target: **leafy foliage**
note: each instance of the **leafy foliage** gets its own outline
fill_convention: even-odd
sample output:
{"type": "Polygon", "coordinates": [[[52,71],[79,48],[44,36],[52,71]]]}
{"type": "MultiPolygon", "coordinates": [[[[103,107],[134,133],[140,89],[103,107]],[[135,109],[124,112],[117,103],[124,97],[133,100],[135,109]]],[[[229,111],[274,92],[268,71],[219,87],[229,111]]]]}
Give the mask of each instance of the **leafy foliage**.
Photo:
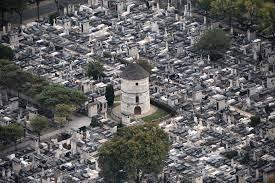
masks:
{"type": "Polygon", "coordinates": [[[13,55],[13,52],[11,48],[3,45],[1,43],[0,45],[0,59],[12,59],[13,55]]]}
{"type": "Polygon", "coordinates": [[[47,118],[43,116],[38,115],[36,116],[32,119],[31,118],[30,125],[31,127],[35,133],[39,136],[39,140],[40,140],[41,132],[48,128],[49,123],[47,118]]]}
{"type": "Polygon", "coordinates": [[[23,127],[17,124],[10,124],[6,126],[0,126],[0,138],[2,141],[6,141],[7,143],[11,142],[16,143],[16,141],[24,136],[24,131],[23,127]]]}
{"type": "Polygon", "coordinates": [[[99,79],[101,77],[105,76],[104,75],[103,71],[104,71],[103,65],[100,62],[96,61],[92,61],[94,62],[89,62],[86,70],[86,75],[87,73],[88,77],[94,77],[92,78],[96,80],[99,79]]]}
{"type": "Polygon", "coordinates": [[[138,64],[149,73],[151,73],[151,71],[153,67],[147,60],[138,60],[137,63],[138,64]]]}
{"type": "Polygon", "coordinates": [[[84,94],[79,91],[63,87],[64,86],[56,85],[48,85],[50,86],[46,86],[42,92],[37,96],[37,101],[44,106],[44,107],[53,109],[56,105],[61,104],[74,105],[78,106],[83,104],[85,102],[86,98],[84,94]]]}
{"type": "Polygon", "coordinates": [[[197,3],[198,7],[203,10],[207,15],[208,13],[211,9],[211,2],[214,0],[198,0],[197,3]]]}
{"type": "Polygon", "coordinates": [[[98,119],[96,117],[92,117],[91,120],[90,126],[93,127],[101,127],[102,126],[102,122],[101,124],[98,119]]]}
{"type": "Polygon", "coordinates": [[[260,124],[261,121],[259,116],[253,116],[249,119],[251,120],[250,125],[250,126],[255,127],[259,124],[260,124]]]}
{"type": "Polygon", "coordinates": [[[205,56],[210,55],[211,60],[215,61],[223,57],[223,56],[230,46],[230,38],[220,29],[211,29],[204,33],[198,42],[195,44],[194,49],[199,53],[204,55],[205,56]]]}
{"type": "Polygon", "coordinates": [[[11,62],[7,60],[0,60],[0,85],[8,87],[9,89],[13,89],[26,95],[31,97],[35,96],[37,100],[43,107],[53,109],[58,104],[63,104],[79,106],[83,104],[86,100],[86,96],[79,91],[72,89],[67,88],[63,86],[57,85],[51,85],[44,79],[40,77],[24,71],[15,65],[11,62]]]}
{"type": "Polygon", "coordinates": [[[107,103],[109,107],[113,106],[115,97],[114,92],[114,90],[113,85],[108,85],[106,88],[105,95],[107,102],[107,103]]]}
{"type": "Polygon", "coordinates": [[[141,182],[145,174],[153,173],[158,174],[162,170],[164,161],[168,153],[169,148],[169,144],[168,135],[161,129],[157,126],[152,124],[145,124],[145,125],[126,127],[120,128],[115,136],[109,141],[102,145],[99,151],[99,165],[101,169],[101,174],[104,178],[104,182],[122,182],[122,178],[130,182],[141,182]]]}
{"type": "Polygon", "coordinates": [[[275,3],[270,3],[268,2],[264,4],[262,9],[260,10],[260,14],[261,20],[262,20],[260,25],[263,32],[264,33],[268,34],[272,34],[274,41],[275,39],[275,3]]]}
{"type": "Polygon", "coordinates": [[[11,62],[7,60],[0,60],[0,76],[1,80],[0,81],[0,85],[8,87],[8,88],[16,90],[30,96],[33,96],[42,92],[43,88],[49,84],[47,81],[38,76],[34,75],[33,75],[22,70],[11,62]]]}

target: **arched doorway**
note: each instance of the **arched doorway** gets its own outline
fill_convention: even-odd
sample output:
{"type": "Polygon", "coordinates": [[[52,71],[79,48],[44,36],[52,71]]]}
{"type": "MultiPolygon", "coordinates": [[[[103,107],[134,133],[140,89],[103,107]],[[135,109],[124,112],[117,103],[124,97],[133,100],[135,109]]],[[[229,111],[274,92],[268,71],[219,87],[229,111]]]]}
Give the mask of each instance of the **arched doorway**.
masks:
{"type": "Polygon", "coordinates": [[[141,107],[137,106],[134,108],[134,114],[136,115],[140,115],[141,113],[141,107]]]}

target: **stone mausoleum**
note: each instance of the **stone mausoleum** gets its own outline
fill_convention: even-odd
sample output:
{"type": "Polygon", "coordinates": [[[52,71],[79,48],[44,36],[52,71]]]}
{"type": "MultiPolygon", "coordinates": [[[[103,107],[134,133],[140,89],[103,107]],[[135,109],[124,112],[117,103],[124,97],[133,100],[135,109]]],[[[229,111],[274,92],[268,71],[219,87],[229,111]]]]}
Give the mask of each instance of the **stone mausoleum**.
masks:
{"type": "Polygon", "coordinates": [[[122,123],[127,124],[131,123],[130,122],[131,117],[137,115],[142,115],[147,113],[150,111],[150,107],[149,84],[149,73],[138,64],[134,63],[131,63],[126,66],[122,73],[121,78],[121,113],[122,123]]]}

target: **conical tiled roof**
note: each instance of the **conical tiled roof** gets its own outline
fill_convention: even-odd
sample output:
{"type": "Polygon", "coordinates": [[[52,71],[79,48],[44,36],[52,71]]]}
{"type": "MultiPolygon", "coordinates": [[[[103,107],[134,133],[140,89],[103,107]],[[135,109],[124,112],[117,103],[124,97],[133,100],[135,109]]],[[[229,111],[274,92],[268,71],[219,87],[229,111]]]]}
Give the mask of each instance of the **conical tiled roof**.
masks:
{"type": "Polygon", "coordinates": [[[149,77],[149,73],[138,64],[134,63],[131,63],[127,65],[123,71],[121,76],[123,79],[130,80],[139,80],[143,79],[147,77],[149,77]]]}

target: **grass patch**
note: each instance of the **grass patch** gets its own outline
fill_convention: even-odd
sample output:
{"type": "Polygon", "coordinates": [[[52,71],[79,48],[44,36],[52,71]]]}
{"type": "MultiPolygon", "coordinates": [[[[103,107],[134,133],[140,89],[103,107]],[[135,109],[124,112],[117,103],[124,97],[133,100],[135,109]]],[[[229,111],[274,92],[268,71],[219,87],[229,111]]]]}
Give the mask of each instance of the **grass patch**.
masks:
{"type": "Polygon", "coordinates": [[[120,101],[120,95],[116,96],[115,95],[114,101],[120,101]]]}
{"type": "Polygon", "coordinates": [[[156,112],[148,116],[143,117],[142,120],[145,122],[151,122],[151,121],[159,119],[169,114],[169,113],[165,111],[162,109],[158,108],[156,112]]]}

